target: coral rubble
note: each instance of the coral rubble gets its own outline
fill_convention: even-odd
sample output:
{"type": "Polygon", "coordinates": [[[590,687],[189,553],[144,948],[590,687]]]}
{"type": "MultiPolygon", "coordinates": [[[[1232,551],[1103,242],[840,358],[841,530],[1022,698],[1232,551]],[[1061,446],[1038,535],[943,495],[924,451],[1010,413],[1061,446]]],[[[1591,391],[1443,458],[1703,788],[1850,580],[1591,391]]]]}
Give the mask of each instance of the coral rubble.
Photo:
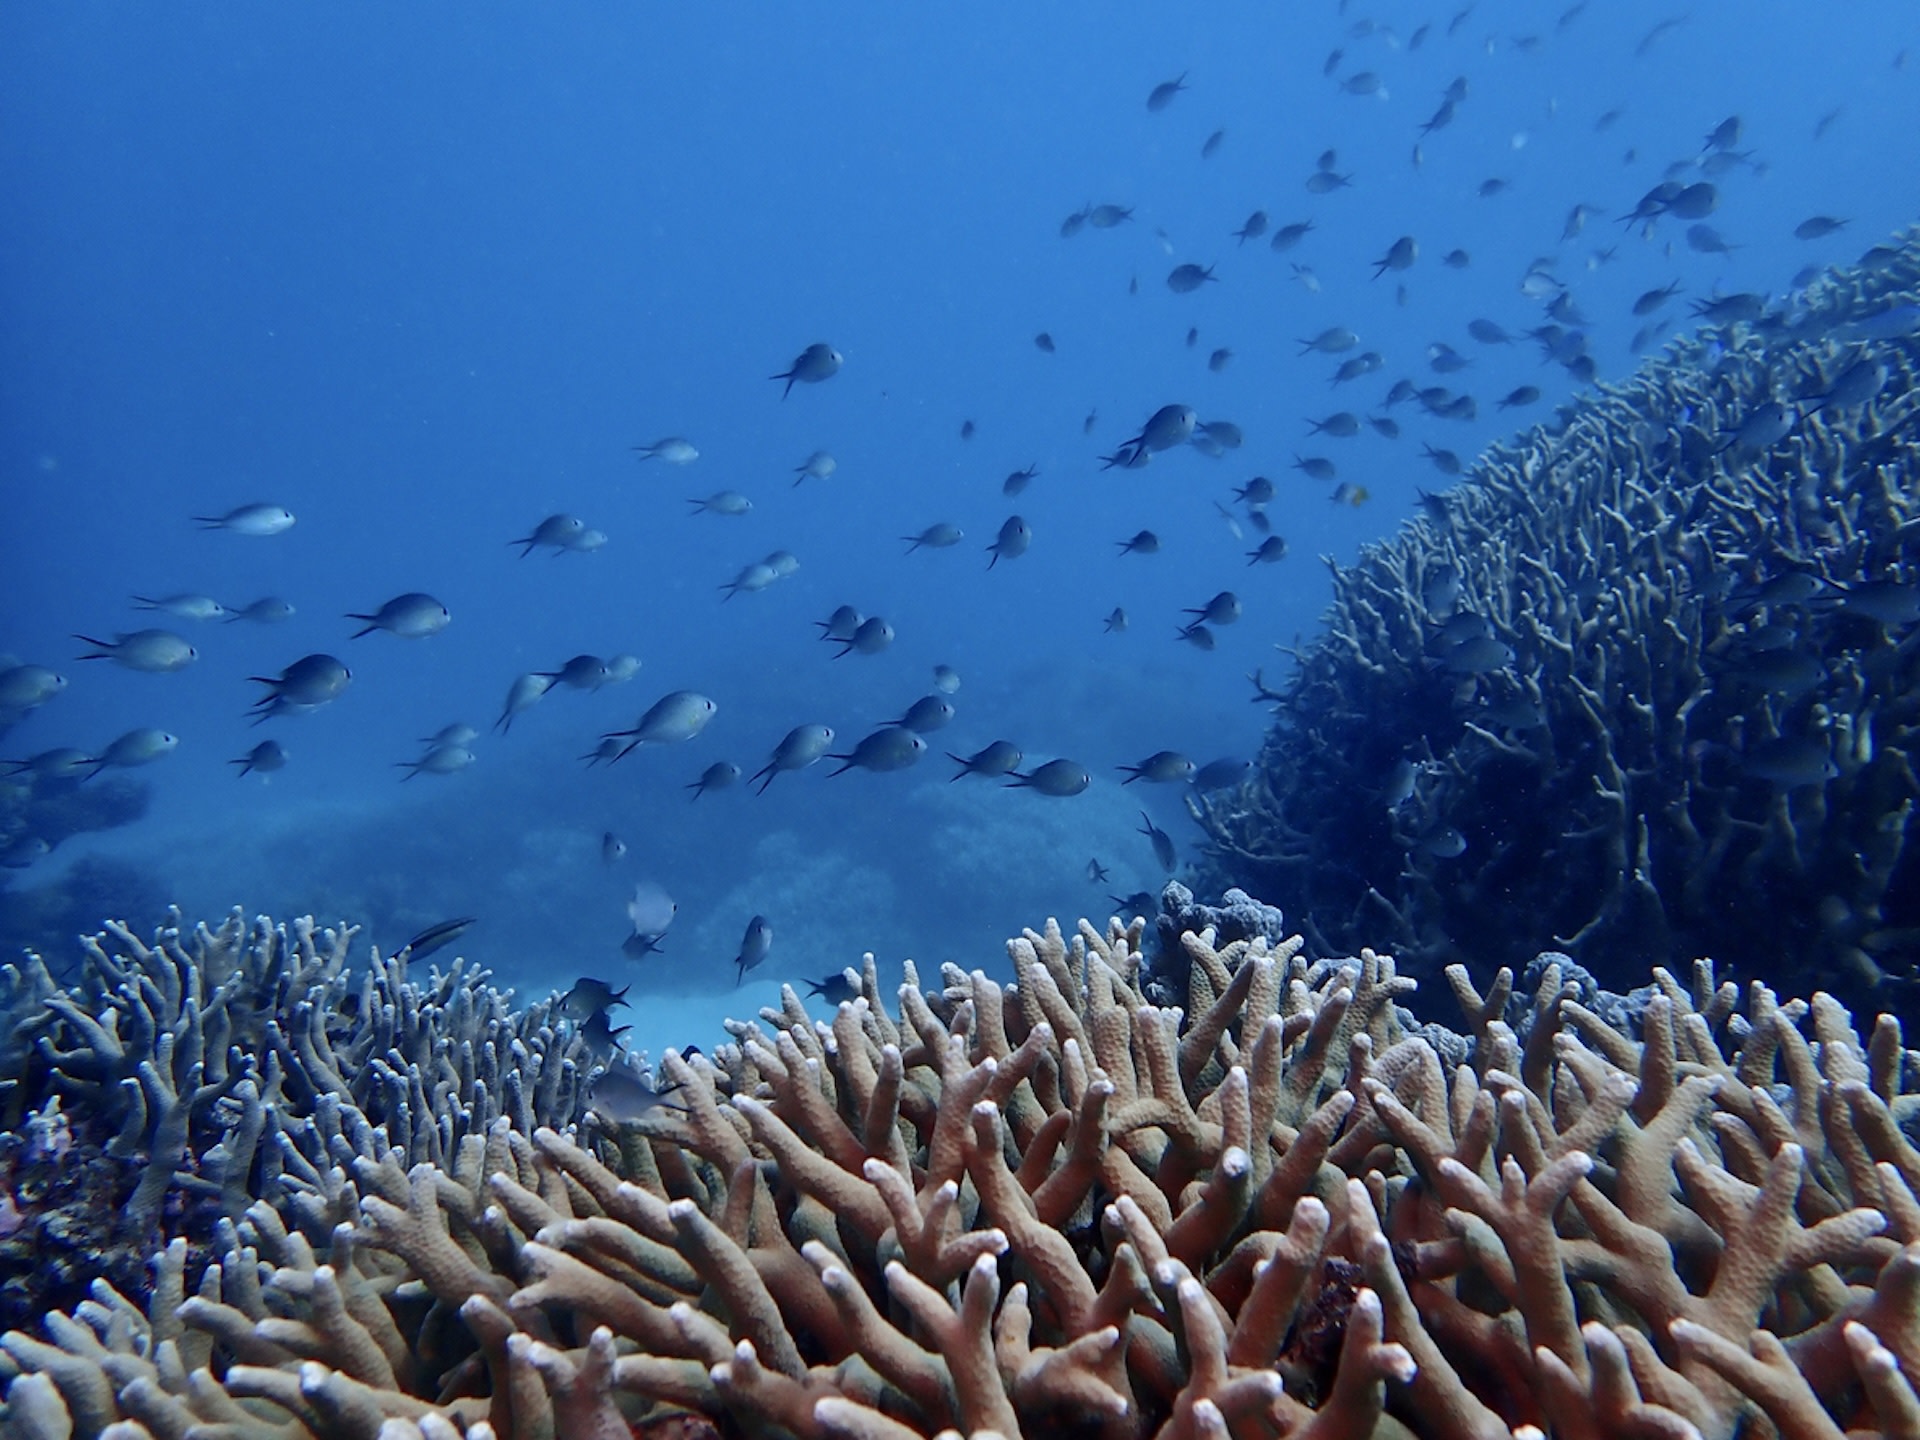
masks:
{"type": "MultiPolygon", "coordinates": [[[[1920,1435],[1920,1059],[1885,1015],[1862,1037],[1832,996],[1783,1001],[1762,985],[1660,971],[1632,1003],[1596,992],[1549,956],[1520,991],[1506,970],[1481,992],[1458,967],[1446,975],[1463,1027],[1414,1026],[1412,981],[1385,955],[1307,961],[1298,937],[1269,940],[1270,912],[1238,898],[1251,939],[1180,929],[1187,1009],[1155,1006],[1143,990],[1142,923],[1027,933],[1009,943],[1013,985],[948,965],[928,992],[911,969],[896,998],[881,995],[870,957],[856,998],[816,1018],[791,991],[709,1058],[669,1052],[645,1118],[613,1127],[581,1107],[585,1062],[566,1022],[523,1011],[459,970],[418,984],[379,958],[356,990],[342,969],[351,931],[239,924],[98,943],[86,982],[62,992],[31,968],[5,972],[9,1019],[52,1033],[5,1076],[42,1149],[106,1129],[122,1152],[149,1156],[125,1203],[153,1246],[151,1285],[108,1282],[0,1339],[5,1437],[598,1437],[776,1434],[882,1440],[945,1433],[1094,1436],[1565,1436],[1920,1435]]],[[[31,1196],[0,1213],[0,1227],[32,1225],[31,1196]]]]}
{"type": "Polygon", "coordinates": [[[1912,232],[1770,311],[1753,298],[1748,320],[1695,333],[1628,378],[1562,409],[1558,421],[1488,451],[1461,485],[1428,499],[1423,516],[1337,574],[1325,634],[1304,651],[1283,693],[1257,770],[1239,790],[1188,802],[1212,841],[1207,883],[1289,895],[1321,951],[1390,943],[1408,970],[1432,978],[1450,961],[1521,965],[1546,936],[1589,968],[1624,987],[1648,954],[1735,954],[1764,974],[1920,1016],[1920,862],[1914,845],[1920,669],[1920,242],[1912,232]]]}

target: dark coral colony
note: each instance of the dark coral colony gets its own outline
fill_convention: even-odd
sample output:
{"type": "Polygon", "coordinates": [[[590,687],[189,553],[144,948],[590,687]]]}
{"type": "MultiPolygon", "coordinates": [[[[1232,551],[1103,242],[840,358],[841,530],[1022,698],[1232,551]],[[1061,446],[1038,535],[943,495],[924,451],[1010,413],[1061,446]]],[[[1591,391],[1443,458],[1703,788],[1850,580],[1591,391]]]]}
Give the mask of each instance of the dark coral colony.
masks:
{"type": "Polygon", "coordinates": [[[1920,249],[1910,235],[1774,308],[1734,314],[1481,460],[1400,534],[1338,574],[1326,633],[1300,652],[1260,762],[1240,788],[1195,799],[1216,907],[1170,885],[1152,915],[1013,938],[1011,984],[952,965],[883,990],[871,957],[840,1003],[764,1010],[709,1054],[669,1052],[610,1104],[609,1057],[563,1000],[521,1004],[477,970],[366,956],[353,928],[230,918],[94,936],[74,978],[31,955],[0,977],[0,1272],[5,1437],[295,1437],[1042,1436],[1920,1436],[1920,1053],[1906,1046],[1920,944],[1920,875],[1909,847],[1920,670],[1920,511],[1914,450],[1920,249]],[[1245,891],[1288,901],[1300,933],[1245,891]]]}

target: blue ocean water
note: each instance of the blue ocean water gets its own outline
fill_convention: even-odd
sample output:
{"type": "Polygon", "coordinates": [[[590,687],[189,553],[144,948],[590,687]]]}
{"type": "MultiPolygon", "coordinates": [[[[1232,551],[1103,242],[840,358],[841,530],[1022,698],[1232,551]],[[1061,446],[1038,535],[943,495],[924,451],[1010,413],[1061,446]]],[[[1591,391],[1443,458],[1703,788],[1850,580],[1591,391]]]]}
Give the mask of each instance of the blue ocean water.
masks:
{"type": "Polygon", "coordinates": [[[1329,572],[1447,483],[1421,445],[1471,456],[1582,389],[1532,343],[1483,345],[1466,328],[1480,318],[1517,334],[1544,321],[1522,278],[1545,268],[1574,301],[1602,381],[1631,371],[1636,297],[1677,282],[1651,346],[1715,291],[1785,294],[1802,267],[1844,262],[1914,218],[1920,139],[1916,11],[1894,0],[1545,6],[1483,1],[1460,10],[1404,5],[645,7],[7,7],[0,20],[0,473],[5,509],[0,651],[72,682],[0,737],[9,759],[157,725],[180,738],[177,752],[127,775],[151,787],[148,814],[6,873],[0,907],[39,904],[87,862],[127,881],[120,914],[148,926],[158,896],[208,918],[229,908],[359,921],[388,949],[436,919],[477,916],[457,949],[531,992],[597,973],[647,996],[631,1039],[658,1051],[860,957],[1000,968],[1003,936],[1048,914],[1101,913],[1164,875],[1139,827],[1143,810],[1187,851],[1199,841],[1175,786],[1122,783],[1118,766],[1170,747],[1202,761],[1256,752],[1265,718],[1246,676],[1285,683],[1288,647],[1314,634],[1329,572]],[[685,786],[717,759],[756,771],[792,725],[830,723],[843,750],[929,692],[936,663],[957,670],[956,716],[908,771],[829,776],[830,764],[692,799],[685,786]],[[951,776],[948,759],[999,738],[1088,767],[1092,787],[1062,800],[951,776]],[[710,695],[718,713],[699,737],[589,768],[580,758],[670,690],[710,695]],[[353,684],[318,712],[251,725],[252,682],[313,651],[346,659],[353,684]],[[1166,403],[1239,426],[1246,443],[1216,458],[1182,446],[1135,470],[1100,465],[1166,403]],[[1373,415],[1401,377],[1475,395],[1472,421],[1394,408],[1401,436],[1310,437],[1308,417],[1373,415]],[[509,684],[581,653],[639,656],[639,674],[593,693],[557,690],[496,734],[509,684]],[[155,624],[186,634],[201,658],[174,675],[81,660],[78,641],[155,624]],[[1689,245],[1686,220],[1621,224],[1640,196],[1667,177],[1715,185],[1721,254],[1689,245]],[[297,608],[281,625],[179,621],[133,609],[130,598],[186,592],[238,607],[277,594],[297,608]],[[441,599],[454,619],[431,639],[364,636],[344,617],[413,590],[441,599]],[[664,884],[680,906],[661,955],[625,958],[626,899],[640,879],[664,884]],[[898,637],[883,654],[835,659],[815,625],[841,603],[890,620],[898,637]],[[551,513],[573,513],[609,537],[596,552],[520,556],[509,543],[551,513]],[[480,729],[467,771],[401,780],[425,736],[456,720],[480,729]],[[1341,386],[1300,339],[1348,326],[1383,367],[1341,386]],[[1208,653],[1180,641],[1181,613],[1230,588],[1245,607],[1208,653]],[[200,530],[189,517],[281,503],[298,523],[270,538],[200,530]],[[1233,489],[1270,475],[1283,563],[1249,566],[1261,534],[1233,489]],[[784,395],[772,377],[815,341],[845,355],[839,374],[784,395]],[[731,959],[753,914],[774,925],[772,958],[737,991],[731,959]],[[723,601],[721,585],[774,549],[799,558],[793,576],[723,601]],[[1314,227],[1291,251],[1234,235],[1254,212],[1314,227]],[[1031,551],[988,568],[986,546],[1011,513],[1031,522],[1031,551]],[[237,778],[233,760],[266,737],[286,746],[284,770],[237,778]],[[965,529],[960,546],[908,553],[902,538],[940,521],[965,529]],[[726,489],[752,499],[747,516],[694,513],[687,502],[726,489]],[[639,461],[631,446],[689,439],[693,462],[639,461]],[[1062,223],[1099,203],[1131,209],[1113,228],[1062,223]],[[1411,267],[1373,274],[1399,236],[1418,241],[1411,267]],[[1166,283],[1187,262],[1214,270],[1192,294],[1166,283]],[[1121,556],[1117,542],[1150,527],[1160,553],[1121,556]],[[831,476],[794,481],[815,450],[836,457],[831,476]],[[1322,154],[1349,186],[1311,194],[1322,154]],[[1334,460],[1332,483],[1291,468],[1305,455],[1334,460]],[[1848,223],[1809,241],[1795,227],[1822,214],[1848,223]],[[1474,362],[1435,376],[1436,341],[1474,362]],[[1494,401],[1527,384],[1541,399],[1503,412],[1494,401]],[[1459,80],[1450,122],[1421,133],[1459,80]]]}

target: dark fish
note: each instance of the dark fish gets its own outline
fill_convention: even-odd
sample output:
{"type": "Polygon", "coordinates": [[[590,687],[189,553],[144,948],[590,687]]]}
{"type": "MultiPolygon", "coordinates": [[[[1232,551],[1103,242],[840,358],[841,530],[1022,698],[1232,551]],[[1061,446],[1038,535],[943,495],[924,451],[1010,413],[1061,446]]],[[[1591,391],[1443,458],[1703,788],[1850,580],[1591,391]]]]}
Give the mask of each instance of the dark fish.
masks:
{"type": "Polygon", "coordinates": [[[1225,129],[1220,129],[1211,133],[1202,146],[1200,153],[1202,159],[1211,159],[1218,151],[1225,138],[1225,129]]]}
{"type": "Polygon", "coordinates": [[[1121,554],[1136,553],[1146,555],[1157,553],[1160,548],[1160,539],[1153,531],[1142,529],[1126,540],[1116,542],[1121,554]]]}
{"type": "Polygon", "coordinates": [[[1177,866],[1177,852],[1174,842],[1166,832],[1155,826],[1149,815],[1141,811],[1143,824],[1138,831],[1149,839],[1156,859],[1164,870],[1171,873],[1177,866]]]}
{"type": "Polygon", "coordinates": [[[763,915],[755,915],[749,922],[743,935],[739,952],[734,959],[737,970],[736,984],[742,983],[747,972],[763,963],[769,954],[773,938],[772,927],[763,915]]]}
{"type": "Polygon", "coordinates": [[[896,726],[886,726],[865,736],[857,743],[854,751],[846,754],[829,754],[826,758],[842,761],[840,768],[830,773],[837,777],[853,768],[865,768],[876,773],[902,770],[914,764],[926,750],[926,743],[912,730],[896,726]]]}
{"type": "Polygon", "coordinates": [[[875,616],[863,620],[848,637],[841,641],[842,647],[833,658],[842,658],[851,653],[866,655],[876,655],[890,646],[896,635],[892,625],[881,617],[875,616]]]}
{"type": "Polygon", "coordinates": [[[1697,223],[1687,228],[1686,239],[1689,248],[1699,253],[1729,256],[1739,247],[1729,244],[1714,227],[1703,223],[1697,223]]]}
{"type": "Polygon", "coordinates": [[[395,961],[404,956],[414,960],[425,958],[452,943],[477,921],[474,917],[464,917],[437,923],[418,933],[389,958],[395,961]]]}
{"type": "Polygon", "coordinates": [[[948,752],[948,757],[961,767],[951,780],[955,781],[971,774],[991,779],[1015,773],[1023,758],[1021,750],[1010,741],[996,740],[969,757],[964,757],[948,752]]]}
{"type": "Polygon", "coordinates": [[[1050,333],[1044,331],[1038,333],[1035,337],[1034,342],[1037,348],[1045,353],[1051,354],[1056,352],[1056,345],[1050,333]]]}
{"type": "Polygon", "coordinates": [[[1099,884],[1107,882],[1109,876],[1108,869],[1100,864],[1097,858],[1090,858],[1087,865],[1086,872],[1089,883],[1099,884]]]}
{"type": "Polygon", "coordinates": [[[1765,297],[1747,291],[1725,296],[1715,296],[1705,300],[1692,301],[1694,315],[1712,324],[1724,325],[1738,323],[1750,323],[1760,318],[1765,312],[1765,297]]]}
{"type": "Polygon", "coordinates": [[[837,374],[843,363],[843,356],[829,344],[817,341],[801,352],[787,371],[778,373],[768,378],[785,381],[783,399],[789,394],[794,383],[819,383],[837,374]]]}
{"type": "Polygon", "coordinates": [[[834,737],[834,729],[823,724],[806,724],[792,728],[777,744],[768,763],[750,778],[760,783],[756,794],[764,794],[778,773],[803,769],[817,762],[827,751],[834,737]]]}
{"type": "Polygon", "coordinates": [[[931,694],[917,699],[904,714],[888,723],[922,734],[942,728],[953,719],[955,712],[953,705],[943,695],[931,694]]]}
{"type": "Polygon", "coordinates": [[[1186,71],[1174,80],[1165,81],[1153,87],[1146,101],[1146,107],[1151,112],[1164,111],[1177,95],[1188,88],[1185,83],[1186,71]]]}
{"type": "Polygon", "coordinates": [[[1199,623],[1218,626],[1234,623],[1243,614],[1240,599],[1232,591],[1221,591],[1214,596],[1201,607],[1184,609],[1181,613],[1197,617],[1199,623]]]}
{"type": "Polygon", "coordinates": [[[1682,287],[1680,282],[1676,280],[1667,286],[1646,291],[1633,302],[1631,313],[1636,317],[1644,317],[1659,309],[1678,294],[1682,287]]]}
{"type": "Polygon", "coordinates": [[[1068,759],[1055,759],[1027,772],[1011,771],[1007,784],[1009,788],[1030,788],[1043,795],[1062,798],[1074,796],[1083,792],[1091,783],[1091,775],[1076,762],[1068,759]]]}
{"type": "Polygon", "coordinates": [[[1446,651],[1441,661],[1441,668],[1450,673],[1467,675],[1486,673],[1503,669],[1513,661],[1515,655],[1506,644],[1491,636],[1481,636],[1461,641],[1446,651]]]}
{"type": "Polygon", "coordinates": [[[950,522],[940,522],[928,527],[915,536],[901,538],[908,546],[908,554],[921,547],[935,548],[947,548],[960,542],[964,537],[964,531],[950,522]]]}
{"type": "Polygon", "coordinates": [[[1308,419],[1311,434],[1323,433],[1336,438],[1350,438],[1358,434],[1359,428],[1359,418],[1351,412],[1342,412],[1335,413],[1321,419],[1308,419]]]}
{"type": "Polygon", "coordinates": [[[1031,526],[1020,515],[1009,516],[1000,528],[995,542],[986,547],[993,556],[987,568],[991,571],[1002,557],[1011,560],[1024,555],[1030,547],[1032,536],[1031,526]]]}
{"type": "Polygon", "coordinates": [[[1267,232],[1269,223],[1268,214],[1263,210],[1255,210],[1247,219],[1240,228],[1230,233],[1243,245],[1246,240],[1260,237],[1267,232]]]}
{"type": "Polygon", "coordinates": [[[1285,538],[1279,535],[1269,535],[1254,551],[1248,552],[1248,565],[1276,563],[1285,559],[1289,550],[1285,538]]]}
{"type": "Polygon", "coordinates": [[[1275,229],[1270,240],[1270,248],[1277,252],[1285,252],[1295,247],[1304,236],[1315,228],[1311,220],[1287,224],[1275,229]]]}
{"type": "Polygon", "coordinates": [[[302,657],[284,669],[278,677],[250,676],[249,680],[268,686],[268,692],[251,707],[257,722],[283,714],[304,712],[330,702],[343,692],[351,679],[351,669],[334,657],[321,652],[302,657]]]}
{"type": "Polygon", "coordinates": [[[1189,262],[1177,266],[1168,274],[1166,282],[1169,288],[1176,293],[1191,293],[1209,282],[1217,282],[1217,278],[1213,273],[1212,268],[1189,262]]]}
{"type": "MultiPolygon", "coordinates": [[[[1190,405],[1170,404],[1160,407],[1147,421],[1139,434],[1123,443],[1118,454],[1140,456],[1169,449],[1189,442],[1197,422],[1197,414],[1190,405]]],[[[1126,468],[1132,468],[1132,462],[1122,461],[1126,468]]]]}
{"type": "Polygon", "coordinates": [[[707,791],[729,787],[740,780],[743,772],[738,765],[727,761],[718,761],[707,767],[697,779],[684,787],[694,792],[692,798],[696,800],[707,791]]]}
{"type": "Polygon", "coordinates": [[[1136,764],[1117,766],[1127,777],[1122,785],[1141,780],[1158,783],[1175,783],[1187,781],[1195,771],[1194,763],[1183,754],[1169,750],[1156,751],[1136,764]]]}
{"type": "Polygon", "coordinates": [[[1190,783],[1194,790],[1205,793],[1231,788],[1243,782],[1253,769],[1253,761],[1240,759],[1224,758],[1200,766],[1191,778],[1190,783]]]}
{"type": "Polygon", "coordinates": [[[671,1090],[657,1090],[650,1077],[630,1061],[610,1065],[593,1078],[588,1090],[587,1107],[601,1123],[615,1129],[625,1125],[643,1121],[662,1109],[684,1114],[685,1106],[667,1100],[671,1090]]]}
{"type": "Polygon", "coordinates": [[[1213,651],[1217,646],[1217,639],[1212,630],[1202,621],[1194,621],[1177,630],[1177,638],[1185,641],[1201,651],[1213,651]]]}
{"type": "Polygon", "coordinates": [[[1224,370],[1232,358],[1233,353],[1230,349],[1223,347],[1213,351],[1210,355],[1208,361],[1208,367],[1211,372],[1218,373],[1224,370]]]}
{"type": "Polygon", "coordinates": [[[1770,450],[1790,433],[1797,417],[1797,411],[1780,401],[1769,401],[1755,408],[1719,447],[1722,451],[1730,449],[1741,451],[1763,453],[1770,450]]]}
{"type": "Polygon", "coordinates": [[[603,1063],[611,1058],[614,1052],[624,1048],[621,1036],[631,1030],[631,1025],[615,1028],[611,1026],[606,1013],[602,1011],[589,1016],[581,1025],[578,1033],[592,1058],[603,1063]]]}
{"type": "Polygon", "coordinates": [[[1714,212],[1718,206],[1718,193],[1716,187],[1709,181],[1700,181],[1679,190],[1668,203],[1667,212],[1680,219],[1699,220],[1714,212]]]}
{"type": "Polygon", "coordinates": [[[581,977],[554,1005],[551,1013],[558,1018],[582,1022],[594,1015],[618,1007],[629,1007],[626,998],[630,987],[623,987],[615,991],[608,982],[590,977],[581,977]]]}
{"type": "Polygon", "coordinates": [[[1415,263],[1418,253],[1417,241],[1411,236],[1402,236],[1393,243],[1382,257],[1375,262],[1374,279],[1378,279],[1389,270],[1405,271],[1415,263]]]}
{"type": "Polygon", "coordinates": [[[1540,399],[1541,393],[1537,386],[1525,385],[1512,390],[1497,403],[1500,409],[1512,408],[1536,403],[1540,399]]]}
{"type": "Polygon", "coordinates": [[[1359,337],[1355,332],[1345,326],[1334,326],[1323,330],[1313,337],[1298,339],[1302,354],[1314,352],[1330,355],[1344,353],[1358,347],[1359,337]]]}
{"type": "Polygon", "coordinates": [[[1783,790],[1820,785],[1838,776],[1839,771],[1833,760],[1829,746],[1824,740],[1797,736],[1781,736],[1761,743],[1743,757],[1742,767],[1746,772],[1783,790]]]}
{"type": "Polygon", "coordinates": [[[1878,396],[1890,378],[1885,360],[1872,358],[1858,361],[1839,374],[1823,394],[1806,398],[1817,400],[1816,409],[1852,409],[1866,404],[1878,396]]]}
{"type": "Polygon", "coordinates": [[[246,755],[227,762],[238,767],[237,776],[243,776],[252,772],[268,773],[283,768],[287,760],[287,752],[277,741],[265,740],[253,747],[246,755]]]}
{"type": "Polygon", "coordinates": [[[847,971],[841,970],[818,981],[802,979],[809,988],[809,998],[818,997],[833,1007],[859,999],[860,985],[848,978],[847,971]]]}
{"type": "Polygon", "coordinates": [[[585,522],[576,516],[557,514],[548,516],[536,525],[530,535],[506,543],[522,546],[521,558],[526,558],[535,547],[552,547],[557,553],[572,549],[586,530],[585,522]]]}
{"type": "Polygon", "coordinates": [[[1802,240],[1817,240],[1837,232],[1850,222],[1823,215],[1815,215],[1797,225],[1794,232],[1795,237],[1802,240]]]}

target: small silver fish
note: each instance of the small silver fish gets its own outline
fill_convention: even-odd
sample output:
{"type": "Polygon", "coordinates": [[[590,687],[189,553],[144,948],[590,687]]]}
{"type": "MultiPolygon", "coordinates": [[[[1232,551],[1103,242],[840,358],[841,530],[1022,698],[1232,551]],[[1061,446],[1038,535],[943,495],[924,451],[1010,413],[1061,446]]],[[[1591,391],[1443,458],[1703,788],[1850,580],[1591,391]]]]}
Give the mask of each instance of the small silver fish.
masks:
{"type": "Polygon", "coordinates": [[[88,778],[105,768],[131,768],[151,763],[173,752],[180,743],[176,735],[151,727],[142,727],[127,732],[118,737],[88,762],[93,766],[88,778]]]}
{"type": "Polygon", "coordinates": [[[218,601],[207,596],[195,594],[177,594],[157,599],[137,595],[132,597],[137,608],[162,612],[178,618],[198,621],[231,618],[233,613],[218,601]]]}
{"type": "Polygon", "coordinates": [[[617,758],[622,758],[641,745],[674,743],[691,739],[699,734],[711,720],[717,709],[716,703],[704,695],[690,691],[676,691],[664,696],[645,712],[634,727],[623,731],[610,732],[603,739],[621,738],[627,742],[617,758]]]}
{"type": "Polygon", "coordinates": [[[830,726],[815,723],[793,727],[777,744],[768,763],[752,776],[752,780],[760,782],[757,794],[764,794],[778,773],[805,769],[826,755],[836,733],[830,726]]]}
{"type": "Polygon", "coordinates": [[[614,1130],[644,1121],[662,1110],[685,1114],[686,1107],[670,1100],[671,1090],[657,1090],[650,1076],[629,1060],[623,1059],[609,1065],[595,1076],[588,1087],[587,1108],[600,1123],[614,1130]]]}
{"type": "Polygon", "coordinates": [[[569,549],[577,538],[587,529],[585,522],[575,515],[555,514],[545,518],[537,524],[529,535],[507,543],[522,546],[521,558],[526,558],[533,549],[543,547],[563,551],[569,549]]]}
{"type": "Polygon", "coordinates": [[[873,616],[861,621],[851,634],[842,640],[842,649],[837,652],[834,658],[841,658],[850,653],[869,655],[877,654],[889,647],[895,638],[895,632],[891,624],[881,617],[873,616]]]}
{"type": "Polygon", "coordinates": [[[521,675],[512,682],[500,716],[493,727],[503,733],[509,732],[513,719],[530,708],[548,693],[557,681],[552,674],[535,672],[521,675]]]}
{"type": "Polygon", "coordinates": [[[462,917],[431,925],[414,936],[389,958],[396,959],[404,956],[412,960],[422,959],[453,943],[477,921],[474,917],[462,917]]]}
{"type": "Polygon", "coordinates": [[[647,445],[635,445],[629,448],[638,453],[641,462],[656,459],[672,465],[687,465],[699,459],[699,452],[691,442],[681,436],[669,436],[647,445]]]}
{"type": "Polygon", "coordinates": [[[252,621],[258,623],[279,623],[291,618],[295,612],[294,606],[280,597],[267,596],[228,614],[228,624],[237,621],[252,621]]]}
{"type": "Polygon", "coordinates": [[[95,649],[77,658],[86,659],[108,658],[129,669],[149,673],[172,673],[183,669],[198,658],[197,649],[181,636],[162,629],[146,629],[133,632],[119,632],[113,641],[105,641],[80,634],[73,636],[95,649]]]}
{"type": "Polygon", "coordinates": [[[783,391],[783,400],[789,394],[794,383],[819,383],[831,378],[842,368],[843,356],[826,342],[817,342],[806,347],[796,358],[787,371],[778,373],[768,378],[786,381],[783,391]]]}
{"type": "Polygon", "coordinates": [[[1022,516],[1016,515],[1009,517],[1000,528],[996,541],[986,548],[994,555],[987,568],[992,570],[1000,558],[1015,559],[1025,554],[1030,546],[1032,538],[1031,528],[1022,516]]]}
{"type": "Polygon", "coordinates": [[[348,612],[346,618],[363,622],[363,627],[351,637],[360,638],[377,630],[384,630],[403,638],[423,638],[439,633],[451,621],[450,613],[442,603],[430,595],[418,592],[409,592],[387,601],[373,614],[348,612]]]}
{"type": "Polygon", "coordinates": [[[945,548],[958,544],[964,537],[964,531],[956,525],[946,522],[940,522],[927,527],[916,535],[901,537],[908,545],[908,554],[921,547],[935,548],[945,548]]]}
{"type": "Polygon", "coordinates": [[[245,536],[266,537],[283,533],[294,525],[296,517],[285,506],[268,503],[254,503],[231,510],[220,516],[198,516],[192,517],[203,529],[228,531],[245,536]]]}
{"type": "Polygon", "coordinates": [[[403,782],[420,774],[449,775],[462,771],[474,763],[476,756],[472,750],[460,746],[441,745],[430,748],[416,761],[395,763],[409,772],[402,778],[403,782]]]}

